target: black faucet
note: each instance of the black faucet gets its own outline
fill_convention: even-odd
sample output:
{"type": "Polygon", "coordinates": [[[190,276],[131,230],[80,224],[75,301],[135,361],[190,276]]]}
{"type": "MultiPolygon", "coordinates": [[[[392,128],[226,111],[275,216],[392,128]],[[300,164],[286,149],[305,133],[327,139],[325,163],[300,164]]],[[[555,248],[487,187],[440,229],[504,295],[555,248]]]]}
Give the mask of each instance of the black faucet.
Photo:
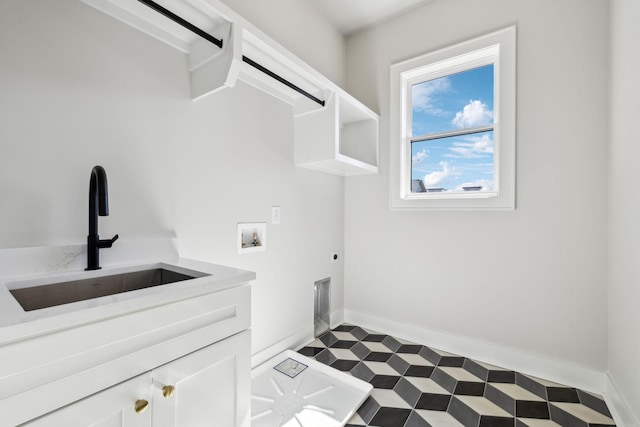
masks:
{"type": "Polygon", "coordinates": [[[99,262],[99,249],[104,248],[110,248],[119,236],[116,234],[111,240],[100,240],[98,233],[98,216],[109,216],[108,201],[108,190],[106,173],[103,167],[99,166],[95,166],[92,170],[91,174],[89,192],[89,233],[87,237],[87,268],[84,270],[96,270],[101,269],[99,262]]]}

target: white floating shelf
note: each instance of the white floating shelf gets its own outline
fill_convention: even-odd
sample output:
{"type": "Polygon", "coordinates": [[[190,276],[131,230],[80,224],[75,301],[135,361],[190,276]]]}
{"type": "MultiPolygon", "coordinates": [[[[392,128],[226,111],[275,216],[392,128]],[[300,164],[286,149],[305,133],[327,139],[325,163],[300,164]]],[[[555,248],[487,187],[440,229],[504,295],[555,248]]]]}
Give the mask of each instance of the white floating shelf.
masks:
{"type": "Polygon", "coordinates": [[[99,10],[187,54],[190,74],[192,99],[196,100],[224,88],[233,87],[239,79],[279,99],[292,105],[296,123],[296,165],[339,175],[352,175],[378,173],[378,116],[337,86],[259,30],[219,0],[154,0],[158,4],[223,42],[222,49],[138,1],[132,0],[80,0],[99,10]],[[250,64],[256,63],[305,92],[306,96],[250,64]],[[324,101],[325,106],[311,98],[324,101]]]}
{"type": "Polygon", "coordinates": [[[295,164],[304,167],[338,175],[348,176],[378,173],[378,116],[345,92],[341,91],[330,95],[323,109],[295,116],[295,164]]]}

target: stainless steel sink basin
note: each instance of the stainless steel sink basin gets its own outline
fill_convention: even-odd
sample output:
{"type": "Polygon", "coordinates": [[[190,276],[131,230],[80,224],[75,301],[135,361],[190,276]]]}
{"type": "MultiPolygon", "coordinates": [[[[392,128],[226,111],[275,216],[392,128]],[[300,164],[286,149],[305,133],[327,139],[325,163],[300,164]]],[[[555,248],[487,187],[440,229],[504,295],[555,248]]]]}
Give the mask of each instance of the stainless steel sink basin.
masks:
{"type": "Polygon", "coordinates": [[[200,276],[184,274],[162,268],[151,269],[71,281],[22,288],[8,289],[25,311],[30,311],[80,301],[127,292],[192,279],[200,276]]]}

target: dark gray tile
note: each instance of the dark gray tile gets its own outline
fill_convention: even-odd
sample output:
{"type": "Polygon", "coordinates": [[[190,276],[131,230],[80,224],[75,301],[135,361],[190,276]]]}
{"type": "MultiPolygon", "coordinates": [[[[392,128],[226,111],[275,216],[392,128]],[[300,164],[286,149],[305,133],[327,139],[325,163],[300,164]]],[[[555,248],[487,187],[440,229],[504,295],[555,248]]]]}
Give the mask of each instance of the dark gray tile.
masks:
{"type": "Polygon", "coordinates": [[[519,373],[515,373],[515,383],[545,400],[547,399],[546,389],[545,386],[539,383],[531,378],[519,373]]]}
{"type": "Polygon", "coordinates": [[[341,332],[350,332],[357,327],[353,325],[342,324],[333,329],[332,331],[341,332]]]}
{"type": "Polygon", "coordinates": [[[550,402],[559,402],[580,403],[580,401],[576,389],[572,388],[560,387],[547,387],[547,397],[550,402]]]}
{"type": "Polygon", "coordinates": [[[511,415],[515,415],[515,402],[513,398],[504,393],[500,390],[494,387],[490,384],[486,384],[484,397],[507,412],[511,415]]]}
{"type": "Polygon", "coordinates": [[[312,357],[316,356],[318,354],[322,351],[326,349],[325,348],[313,347],[305,347],[301,349],[297,352],[305,356],[312,357]]]}
{"type": "Polygon", "coordinates": [[[330,332],[328,332],[317,338],[328,347],[335,343],[335,342],[339,341],[337,337],[330,332]]]}
{"type": "Polygon", "coordinates": [[[402,344],[396,351],[397,353],[414,354],[419,354],[419,353],[423,346],[415,344],[402,344]]]}
{"type": "Polygon", "coordinates": [[[358,414],[363,421],[368,424],[373,418],[380,408],[380,406],[374,398],[370,396],[360,407],[357,411],[358,414]]]}
{"type": "Polygon", "coordinates": [[[364,360],[371,352],[369,348],[364,345],[360,342],[358,342],[349,349],[356,355],[356,356],[362,360],[364,360]]]}
{"type": "Polygon", "coordinates": [[[355,327],[355,328],[350,331],[350,332],[353,336],[359,340],[361,340],[366,336],[369,334],[363,329],[359,327],[355,327]]]}
{"type": "Polygon", "coordinates": [[[479,427],[515,427],[515,418],[500,417],[492,416],[481,416],[480,420],[479,427]]]}
{"type": "Polygon", "coordinates": [[[386,336],[383,340],[382,343],[392,351],[394,352],[398,350],[402,344],[394,338],[390,336],[386,336]]]}
{"type": "Polygon", "coordinates": [[[527,418],[545,419],[549,419],[550,415],[547,402],[539,401],[515,401],[516,409],[516,417],[527,418]]]}
{"type": "Polygon", "coordinates": [[[480,415],[478,414],[461,401],[454,396],[452,398],[447,412],[457,420],[465,426],[478,426],[480,421],[480,415]]]}
{"type": "Polygon", "coordinates": [[[375,352],[371,352],[363,359],[368,361],[387,362],[393,355],[394,357],[394,353],[375,352]]]}
{"type": "Polygon", "coordinates": [[[355,366],[359,364],[360,362],[352,360],[341,360],[339,359],[330,364],[330,366],[341,371],[347,372],[352,370],[355,366]]]}
{"type": "Polygon", "coordinates": [[[399,427],[404,425],[409,416],[412,411],[409,409],[381,407],[371,421],[369,425],[373,427],[399,427]]]}
{"type": "Polygon", "coordinates": [[[439,366],[446,367],[462,367],[464,363],[465,359],[464,357],[452,356],[443,356],[440,360],[437,365],[439,366]]]}
{"type": "Polygon", "coordinates": [[[515,371],[497,370],[489,370],[487,378],[487,382],[500,383],[508,383],[512,384],[515,383],[515,371]]]}
{"type": "Polygon", "coordinates": [[[375,374],[367,367],[365,363],[359,362],[350,372],[353,376],[362,380],[368,382],[373,378],[375,374]]]}
{"type": "Polygon", "coordinates": [[[361,341],[372,342],[382,342],[387,336],[388,335],[378,334],[367,334],[363,339],[362,337],[361,341]]]}
{"type": "Polygon", "coordinates": [[[456,379],[452,377],[444,371],[436,367],[432,373],[431,378],[439,385],[448,391],[448,392],[453,393],[455,389],[457,381],[456,379]]]}
{"type": "Polygon", "coordinates": [[[440,360],[441,356],[439,354],[429,347],[423,346],[421,350],[420,351],[419,355],[430,362],[435,365],[437,365],[440,360]]]}
{"type": "Polygon", "coordinates": [[[387,389],[393,389],[400,379],[400,376],[380,375],[375,375],[369,382],[374,388],[387,389]]]}
{"type": "Polygon", "coordinates": [[[420,377],[427,378],[431,377],[434,367],[432,366],[410,365],[408,369],[405,371],[404,376],[411,377],[420,377]]]}
{"type": "Polygon", "coordinates": [[[404,425],[404,427],[431,427],[419,414],[414,411],[412,411],[404,425]]]}
{"type": "Polygon", "coordinates": [[[327,349],[323,349],[323,351],[322,351],[315,356],[315,360],[327,365],[331,365],[333,362],[337,360],[337,358],[327,349]]]}
{"type": "Polygon", "coordinates": [[[401,378],[395,386],[394,391],[408,403],[412,407],[414,407],[421,396],[420,390],[416,387],[409,381],[405,378],[401,378]]]}
{"type": "Polygon", "coordinates": [[[359,343],[358,341],[339,340],[328,346],[331,348],[348,349],[349,349],[353,347],[355,345],[359,343]]]}
{"type": "Polygon", "coordinates": [[[422,393],[419,398],[415,406],[415,409],[420,409],[440,411],[447,411],[450,406],[452,396],[447,394],[440,394],[422,393]]]}
{"type": "Polygon", "coordinates": [[[611,414],[608,409],[605,401],[588,393],[581,390],[577,390],[578,396],[582,404],[608,417],[612,418],[611,414]]]}
{"type": "Polygon", "coordinates": [[[549,405],[550,419],[556,423],[564,427],[591,427],[584,421],[579,419],[556,406],[551,403],[549,405]]]}
{"type": "Polygon", "coordinates": [[[454,394],[459,395],[480,396],[484,396],[485,384],[484,382],[458,381],[455,387],[454,394]]]}
{"type": "Polygon", "coordinates": [[[486,382],[489,370],[475,361],[471,359],[466,358],[463,364],[463,368],[470,372],[479,378],[486,382]]]}
{"type": "Polygon", "coordinates": [[[407,369],[410,365],[409,363],[394,353],[389,359],[387,362],[388,366],[389,365],[402,375],[403,374],[405,373],[407,369]]]}

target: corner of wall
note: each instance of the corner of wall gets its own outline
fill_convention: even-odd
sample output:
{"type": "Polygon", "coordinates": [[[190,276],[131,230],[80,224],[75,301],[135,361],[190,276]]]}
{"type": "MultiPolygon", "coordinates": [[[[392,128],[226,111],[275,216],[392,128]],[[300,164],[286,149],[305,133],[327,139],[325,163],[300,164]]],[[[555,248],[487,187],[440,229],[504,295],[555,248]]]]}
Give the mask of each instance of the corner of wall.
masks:
{"type": "Polygon", "coordinates": [[[633,413],[630,407],[620,393],[610,374],[607,373],[605,381],[605,391],[604,395],[606,403],[618,427],[640,427],[640,422],[637,415],[633,413]]]}

